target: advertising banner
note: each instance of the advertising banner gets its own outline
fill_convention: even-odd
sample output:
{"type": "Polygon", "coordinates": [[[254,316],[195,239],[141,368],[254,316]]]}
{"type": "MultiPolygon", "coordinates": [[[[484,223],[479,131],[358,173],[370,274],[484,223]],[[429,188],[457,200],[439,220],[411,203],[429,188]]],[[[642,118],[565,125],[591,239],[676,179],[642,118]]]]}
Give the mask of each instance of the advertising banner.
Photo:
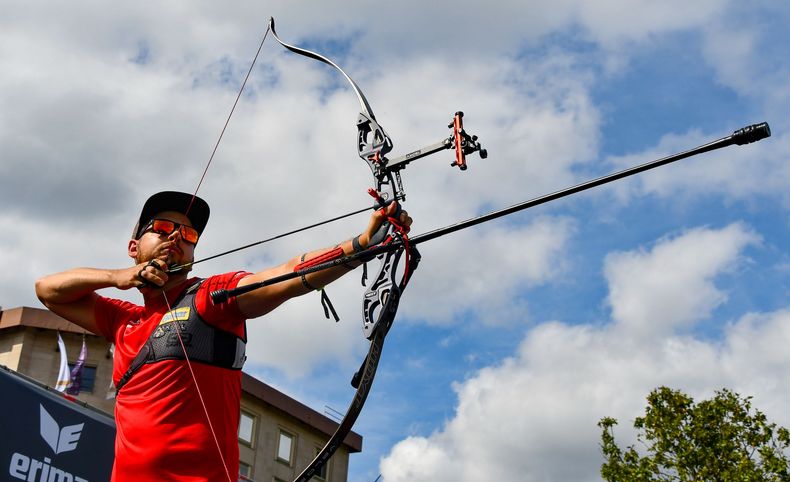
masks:
{"type": "Polygon", "coordinates": [[[21,480],[37,482],[102,482],[110,479],[114,455],[115,422],[109,415],[65,398],[60,394],[4,367],[0,367],[0,465],[0,480],[21,480]]]}

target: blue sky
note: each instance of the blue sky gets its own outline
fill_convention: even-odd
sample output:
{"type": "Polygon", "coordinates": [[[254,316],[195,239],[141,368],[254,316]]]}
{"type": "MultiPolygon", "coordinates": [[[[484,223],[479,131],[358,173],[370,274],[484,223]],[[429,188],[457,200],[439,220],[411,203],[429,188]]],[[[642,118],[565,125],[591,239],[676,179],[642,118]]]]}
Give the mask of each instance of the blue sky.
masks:
{"type": "MultiPolygon", "coordinates": [[[[616,435],[623,445],[635,440],[630,427],[651,388],[664,384],[704,399],[725,386],[747,396],[773,420],[788,427],[790,308],[788,108],[789,7],[779,2],[573,0],[495,3],[482,10],[476,3],[374,5],[363,2],[218,6],[210,2],[137,3],[108,10],[88,0],[63,5],[12,2],[0,23],[1,104],[0,249],[2,307],[39,306],[32,289],[36,277],[77,266],[127,267],[124,246],[141,202],[158,189],[193,191],[269,17],[275,16],[281,38],[331,56],[358,82],[394,143],[393,157],[442,139],[453,112],[464,110],[467,130],[479,135],[490,157],[472,157],[464,175],[448,168],[450,152],[413,163],[404,174],[407,203],[419,233],[717,139],[747,124],[768,121],[774,136],[755,144],[709,153],[422,245],[423,261],[403,299],[371,394],[355,429],[364,436],[364,452],[352,456],[349,481],[372,481],[381,473],[385,481],[599,480],[598,419],[610,415],[620,420],[616,435]]],[[[355,151],[356,100],[338,75],[328,67],[286,52],[269,38],[200,193],[212,205],[212,219],[199,248],[205,256],[365,205],[371,176],[355,151]]],[[[317,294],[294,300],[264,319],[250,321],[249,372],[321,411],[325,404],[344,413],[352,393],[348,383],[366,351],[359,320],[362,290],[355,272],[327,289],[343,319],[337,324],[324,319],[317,294]]],[[[200,266],[198,276],[237,269],[260,270],[300,253],[354,236],[367,224],[362,216],[200,266]]],[[[108,291],[107,295],[134,299],[135,294],[108,291]]]]}

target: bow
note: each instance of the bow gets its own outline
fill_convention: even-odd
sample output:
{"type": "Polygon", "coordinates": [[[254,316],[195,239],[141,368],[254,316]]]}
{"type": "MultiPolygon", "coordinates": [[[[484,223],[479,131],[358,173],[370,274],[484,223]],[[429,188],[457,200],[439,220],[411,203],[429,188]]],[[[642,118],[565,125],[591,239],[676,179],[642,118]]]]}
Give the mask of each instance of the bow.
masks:
{"type": "MultiPolygon", "coordinates": [[[[370,343],[367,355],[351,381],[356,392],[348,409],[337,429],[311,463],[300,473],[294,482],[306,482],[319,472],[331,457],[351,430],[363,407],[375,376],[386,336],[395,318],[401,295],[420,261],[420,254],[414,246],[409,244],[407,230],[400,226],[396,216],[384,223],[375,237],[378,242],[372,243],[393,248],[376,255],[380,265],[377,275],[369,282],[363,297],[363,332],[370,343]],[[397,269],[404,259],[403,273],[399,278],[397,269]]],[[[433,145],[391,160],[386,157],[393,147],[393,141],[378,122],[367,99],[353,79],[337,64],[325,56],[284,42],[276,33],[274,18],[270,18],[269,29],[277,42],[290,51],[327,64],[339,71],[348,82],[359,101],[360,111],[357,117],[357,149],[359,157],[368,165],[373,176],[375,188],[369,191],[382,209],[389,202],[406,200],[400,172],[410,162],[438,151],[452,148],[456,149],[456,161],[452,164],[466,170],[465,155],[480,150],[482,158],[487,156],[475,137],[470,136],[463,130],[462,113],[457,112],[451,125],[453,132],[451,136],[433,145]]]]}
{"type": "MultiPolygon", "coordinates": [[[[351,381],[356,392],[347,411],[335,432],[307,467],[302,470],[294,482],[306,482],[319,472],[331,457],[351,430],[363,407],[372,386],[386,335],[394,319],[401,293],[408,283],[409,278],[405,276],[400,284],[394,280],[403,249],[384,254],[379,273],[365,294],[364,326],[370,327],[370,343],[368,352],[360,369],[351,381]]],[[[273,16],[268,25],[275,40],[290,51],[331,65],[341,73],[351,86],[360,104],[360,112],[357,119],[357,150],[360,158],[367,163],[375,179],[375,191],[382,201],[403,199],[402,181],[398,172],[386,168],[385,156],[392,150],[393,144],[388,134],[378,123],[366,98],[354,80],[334,62],[322,55],[286,43],[277,35],[273,16]]],[[[414,249],[410,254],[408,272],[413,273],[419,261],[419,255],[414,249]]],[[[388,235],[393,229],[392,222],[383,227],[388,235]]]]}

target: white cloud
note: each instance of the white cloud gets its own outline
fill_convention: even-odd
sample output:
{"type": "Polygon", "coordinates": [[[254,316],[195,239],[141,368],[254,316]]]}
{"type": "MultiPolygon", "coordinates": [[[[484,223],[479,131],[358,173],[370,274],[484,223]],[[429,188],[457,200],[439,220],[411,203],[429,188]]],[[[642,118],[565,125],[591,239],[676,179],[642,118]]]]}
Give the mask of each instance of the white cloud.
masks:
{"type": "Polygon", "coordinates": [[[616,47],[624,41],[645,41],[658,34],[699,27],[711,21],[728,1],[724,0],[708,0],[695,2],[673,1],[662,2],[640,1],[633,2],[616,0],[592,2],[579,1],[576,6],[581,24],[589,30],[594,40],[608,47],[616,47]]]}
{"type": "Polygon", "coordinates": [[[618,439],[625,445],[634,440],[626,426],[643,410],[645,397],[654,386],[665,385],[684,390],[696,397],[709,397],[714,390],[726,386],[755,396],[755,403],[774,420],[787,424],[790,420],[784,412],[782,401],[789,395],[786,369],[790,356],[784,348],[790,340],[790,312],[746,315],[727,329],[721,342],[701,340],[673,329],[700,319],[720,300],[712,281],[744,257],[743,249],[758,239],[756,235],[737,223],[719,230],[698,229],[669,240],[662,240],[649,252],[620,253],[608,261],[610,289],[627,277],[637,285],[626,294],[612,294],[615,306],[620,307],[626,297],[631,305],[653,306],[674,305],[669,328],[650,337],[635,337],[624,321],[653,320],[653,314],[617,313],[618,320],[602,327],[554,322],[542,323],[527,334],[516,353],[498,365],[486,368],[455,386],[458,397],[457,413],[440,429],[428,436],[412,436],[398,443],[381,462],[381,471],[387,481],[568,480],[599,480],[598,471],[602,458],[598,448],[600,433],[595,423],[604,416],[616,416],[623,426],[618,431],[618,439]],[[702,289],[706,303],[689,302],[685,293],[702,289]],[[641,280],[664,280],[654,286],[641,280]]]}
{"type": "Polygon", "coordinates": [[[408,317],[418,317],[430,323],[449,323],[453,318],[465,313],[472,313],[474,318],[495,325],[524,319],[528,316],[526,305],[518,301],[519,289],[544,284],[559,277],[563,273],[566,244],[573,231],[573,224],[569,219],[541,217],[526,226],[494,226],[482,231],[468,231],[455,234],[426,245],[422,249],[424,260],[408,289],[408,299],[403,302],[401,313],[408,317]]]}
{"type": "Polygon", "coordinates": [[[790,372],[787,368],[790,363],[790,357],[786,348],[790,337],[790,309],[786,308],[772,313],[750,313],[742,317],[739,321],[728,326],[726,334],[727,343],[722,358],[722,364],[725,370],[736,379],[743,394],[755,394],[755,406],[768,414],[785,426],[790,425],[790,418],[786,413],[788,390],[790,386],[790,372]]]}
{"type": "Polygon", "coordinates": [[[604,270],[609,286],[608,302],[612,309],[612,317],[620,329],[632,336],[660,336],[685,327],[693,322],[708,318],[713,310],[726,301],[727,295],[713,284],[713,277],[732,267],[738,255],[746,245],[759,242],[759,236],[739,224],[733,224],[721,230],[695,229],[678,238],[661,240],[648,252],[643,250],[609,254],[606,258],[604,270]]]}

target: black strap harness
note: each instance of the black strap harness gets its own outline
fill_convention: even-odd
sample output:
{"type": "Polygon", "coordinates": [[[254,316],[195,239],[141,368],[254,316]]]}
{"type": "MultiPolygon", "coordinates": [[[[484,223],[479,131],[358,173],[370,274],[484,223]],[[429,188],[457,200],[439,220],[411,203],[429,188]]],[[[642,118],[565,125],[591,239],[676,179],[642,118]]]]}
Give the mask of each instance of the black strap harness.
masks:
{"type": "Polygon", "coordinates": [[[189,360],[232,370],[241,370],[246,360],[246,341],[232,333],[212,326],[200,317],[194,303],[196,294],[204,280],[200,279],[185,289],[172,305],[172,309],[163,315],[157,326],[144,344],[126,372],[121,378],[116,387],[117,393],[128,382],[136,371],[145,364],[154,363],[166,360],[184,360],[188,356],[189,360]],[[186,351],[186,356],[179,340],[179,331],[186,351]],[[178,330],[173,324],[178,322],[178,330]]]}

